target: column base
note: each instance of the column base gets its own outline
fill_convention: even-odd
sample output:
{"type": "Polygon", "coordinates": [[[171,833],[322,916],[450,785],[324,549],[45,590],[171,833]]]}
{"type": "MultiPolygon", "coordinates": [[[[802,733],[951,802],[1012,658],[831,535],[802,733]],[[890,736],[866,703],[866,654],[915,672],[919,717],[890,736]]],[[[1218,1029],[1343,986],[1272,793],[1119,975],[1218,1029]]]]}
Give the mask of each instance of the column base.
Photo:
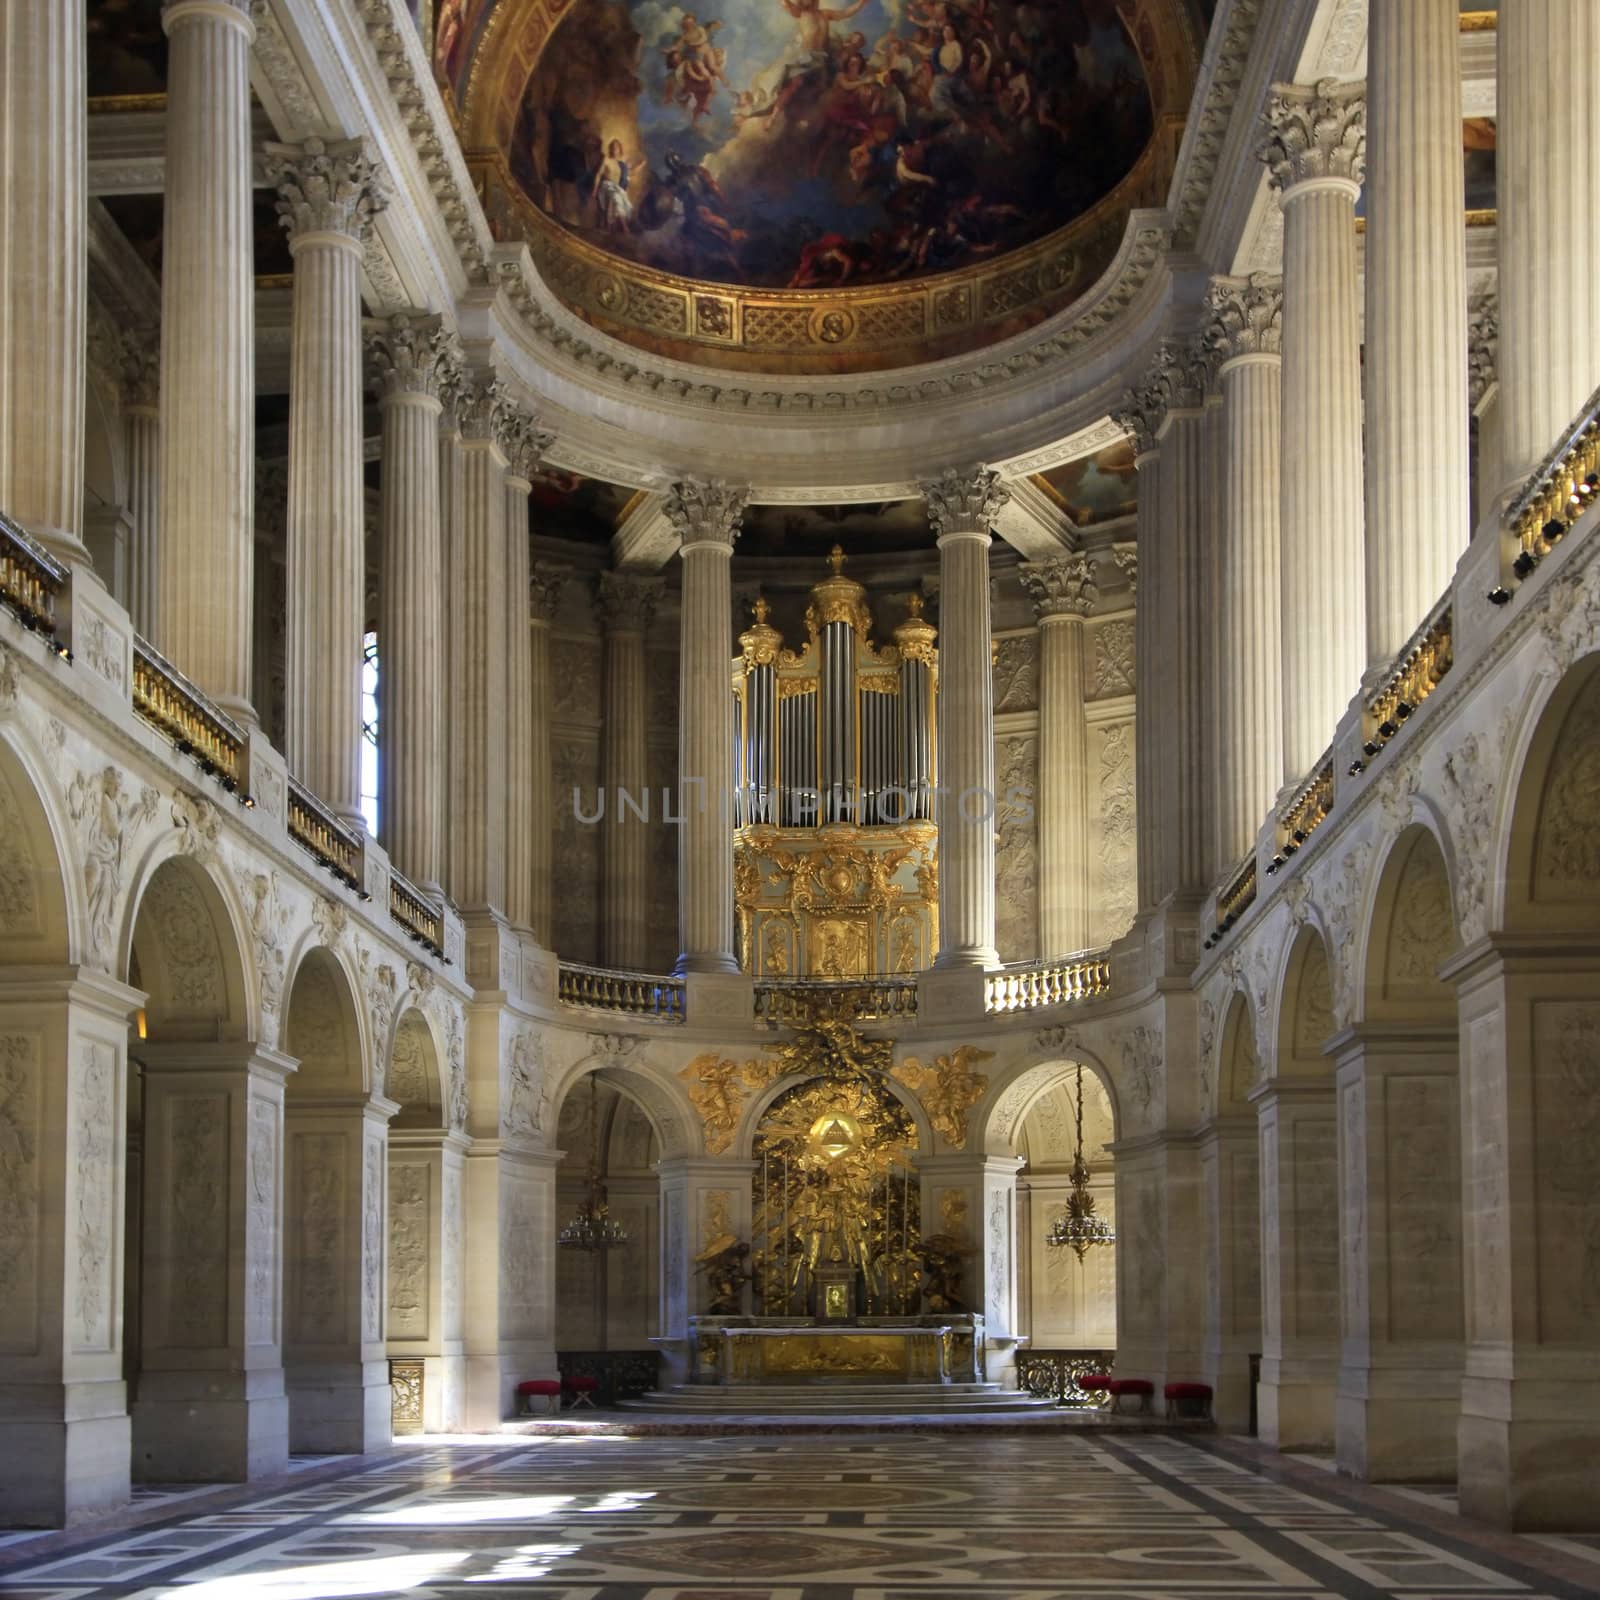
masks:
{"type": "Polygon", "coordinates": [[[740,969],[737,961],[730,953],[681,953],[673,968],[675,976],[686,976],[690,974],[740,974],[740,969]]]}
{"type": "Polygon", "coordinates": [[[1258,1434],[1263,1442],[1279,1450],[1329,1450],[1335,1445],[1335,1361],[1263,1359],[1258,1389],[1258,1434]]]}
{"type": "Polygon", "coordinates": [[[1372,1482],[1455,1482],[1457,1467],[1457,1428],[1460,1412],[1460,1349],[1410,1352],[1402,1363],[1340,1368],[1335,1405],[1337,1466],[1340,1471],[1372,1482]]]}
{"type": "Polygon", "coordinates": [[[1510,1531],[1600,1532],[1600,1498],[1594,1487],[1600,1480],[1600,1382],[1592,1376],[1594,1356],[1585,1360],[1588,1376],[1572,1370],[1529,1378],[1466,1376],[1457,1438],[1460,1515],[1510,1531]]]}
{"type": "Polygon", "coordinates": [[[58,1528],[118,1511],[128,1505],[131,1492],[131,1433],[123,1382],[69,1384],[53,1386],[56,1415],[28,1415],[33,1397],[25,1390],[0,1393],[0,1406],[8,1417],[0,1431],[6,1448],[0,1456],[0,1519],[6,1526],[58,1528]],[[104,1407],[103,1415],[83,1414],[104,1407]]]}
{"type": "Polygon", "coordinates": [[[241,1373],[236,1371],[146,1372],[140,1375],[138,1399],[132,1413],[133,1475],[136,1482],[241,1482],[286,1471],[289,1447],[289,1408],[280,1367],[241,1373]]]}
{"type": "Polygon", "coordinates": [[[297,1364],[284,1368],[289,1412],[289,1448],[296,1453],[358,1454],[387,1446],[392,1441],[392,1396],[387,1360],[297,1364]]]}
{"type": "Polygon", "coordinates": [[[957,969],[974,969],[985,971],[998,967],[1001,963],[996,949],[989,946],[973,947],[960,946],[941,949],[936,956],[931,970],[942,971],[957,969]]]}

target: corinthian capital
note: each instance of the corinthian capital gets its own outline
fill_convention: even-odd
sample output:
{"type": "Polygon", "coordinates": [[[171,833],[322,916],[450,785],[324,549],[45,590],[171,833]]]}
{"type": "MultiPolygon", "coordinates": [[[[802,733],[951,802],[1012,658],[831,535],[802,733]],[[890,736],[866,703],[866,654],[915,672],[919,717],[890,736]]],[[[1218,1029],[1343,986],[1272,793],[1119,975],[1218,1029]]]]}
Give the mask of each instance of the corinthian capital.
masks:
{"type": "Polygon", "coordinates": [[[608,632],[645,632],[653,619],[662,589],[662,581],[658,578],[636,573],[607,570],[599,575],[596,593],[599,612],[608,632]]]}
{"type": "Polygon", "coordinates": [[[560,604],[565,585],[571,575],[571,569],[565,566],[543,561],[534,561],[530,567],[529,594],[531,615],[537,620],[547,622],[552,620],[560,604]]]}
{"type": "Polygon", "coordinates": [[[1048,561],[1022,564],[1018,576],[1032,601],[1039,620],[1063,616],[1085,617],[1098,601],[1099,589],[1095,563],[1084,553],[1072,553],[1048,561]]]}
{"type": "Polygon", "coordinates": [[[1112,419],[1133,438],[1136,458],[1155,452],[1159,434],[1165,420],[1168,402],[1167,392],[1158,372],[1148,370],[1136,386],[1126,391],[1120,404],[1112,413],[1112,419]]]}
{"type": "Polygon", "coordinates": [[[500,441],[507,458],[509,475],[530,483],[542,459],[554,442],[555,434],[539,427],[537,413],[513,402],[508,404],[502,414],[500,441]]]}
{"type": "Polygon", "coordinates": [[[951,535],[980,532],[988,536],[1001,510],[1012,497],[997,472],[981,466],[964,471],[950,471],[920,486],[937,536],[941,539],[951,535]]]}
{"type": "Polygon", "coordinates": [[[720,545],[731,551],[739,533],[749,494],[749,488],[729,485],[719,480],[685,479],[673,485],[665,500],[664,511],[678,535],[683,551],[697,544],[720,545]]]}
{"type": "Polygon", "coordinates": [[[1469,401],[1474,409],[1480,405],[1497,377],[1499,328],[1497,296],[1491,291],[1469,305],[1468,346],[1469,401]]]}
{"type": "Polygon", "coordinates": [[[364,242],[374,216],[388,205],[386,185],[363,140],[337,141],[331,144],[312,137],[300,145],[269,143],[266,147],[266,172],[279,194],[276,208],[292,243],[309,234],[332,232],[364,242]]]}
{"type": "Polygon", "coordinates": [[[1285,193],[1301,183],[1321,179],[1341,179],[1359,187],[1365,174],[1365,86],[1323,79],[1312,88],[1288,85],[1276,85],[1263,112],[1264,134],[1258,149],[1276,187],[1285,193]]]}
{"type": "Polygon", "coordinates": [[[398,314],[385,319],[368,319],[364,325],[366,355],[373,382],[381,400],[397,395],[420,395],[439,398],[454,356],[455,340],[438,315],[398,314]]]}
{"type": "Polygon", "coordinates": [[[1211,313],[1205,340],[1221,362],[1253,354],[1281,355],[1281,329],[1283,302],[1282,281],[1279,277],[1257,273],[1246,279],[1225,277],[1213,279],[1206,299],[1211,313]]]}
{"type": "Polygon", "coordinates": [[[454,378],[449,391],[463,440],[500,442],[507,412],[513,403],[504,384],[491,373],[462,369],[454,378]]]}

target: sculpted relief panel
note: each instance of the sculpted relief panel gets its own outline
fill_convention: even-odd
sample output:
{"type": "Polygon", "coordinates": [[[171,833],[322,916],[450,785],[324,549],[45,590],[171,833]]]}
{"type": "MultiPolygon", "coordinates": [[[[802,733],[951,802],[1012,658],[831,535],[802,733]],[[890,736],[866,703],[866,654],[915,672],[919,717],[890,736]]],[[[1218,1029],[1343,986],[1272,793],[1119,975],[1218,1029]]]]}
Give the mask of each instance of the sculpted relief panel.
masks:
{"type": "Polygon", "coordinates": [[[998,795],[996,853],[996,942],[1002,962],[1033,960],[1038,957],[1038,831],[1035,799],[1012,802],[1005,798],[1013,794],[1036,797],[1038,772],[1038,736],[1032,734],[998,738],[995,765],[998,795]]]}
{"type": "Polygon", "coordinates": [[[1540,807],[1536,851],[1536,895],[1542,899],[1586,898],[1600,882],[1600,678],[1595,678],[1579,696],[1562,727],[1540,807]]]}
{"type": "Polygon", "coordinates": [[[345,1298],[348,1291],[343,1230],[349,1183],[347,1139],[341,1134],[297,1133],[290,1136],[295,1183],[292,1194],[296,1212],[292,1228],[293,1250],[288,1338],[300,1344],[335,1342],[343,1333],[345,1298]]]}
{"type": "Polygon", "coordinates": [[[71,1082],[74,1166],[72,1186],[75,1196],[74,1242],[76,1261],[74,1349],[85,1351],[111,1350],[117,1309],[111,1304],[116,1282],[113,1236],[118,1209],[112,1181],[120,1174],[112,1134],[120,1104],[115,1082],[116,1056],[110,1045],[97,1041],[86,1041],[78,1048],[71,1082]]]}
{"type": "Polygon", "coordinates": [[[1132,720],[1089,726],[1089,747],[1095,848],[1091,850],[1091,904],[1095,911],[1091,937],[1094,945],[1104,945],[1123,935],[1132,923],[1137,899],[1135,811],[1134,727],[1132,720]]]}
{"type": "Polygon", "coordinates": [[[1539,1310],[1541,1334],[1547,1341],[1593,1346],[1600,1309],[1600,1003],[1547,1001],[1536,1004],[1533,1017],[1534,1067],[1535,1162],[1539,1250],[1539,1310]]]}
{"type": "Polygon", "coordinates": [[[30,1355],[38,1348],[37,1290],[40,1166],[40,1075],[41,1037],[34,1033],[11,1032],[0,1036],[0,1355],[30,1355]]]}
{"type": "Polygon", "coordinates": [[[4,851],[0,853],[0,940],[7,944],[22,943],[40,937],[44,931],[43,914],[37,891],[39,872],[19,801],[4,770],[0,768],[0,838],[5,841],[4,851]]]}
{"type": "Polygon", "coordinates": [[[164,1144],[152,1141],[152,1159],[164,1152],[169,1173],[168,1214],[162,1220],[162,1235],[171,1248],[166,1277],[164,1302],[167,1344],[183,1348],[215,1347],[226,1343],[226,1301],[228,1158],[227,1097],[219,1093],[166,1094],[161,1101],[164,1144]]]}

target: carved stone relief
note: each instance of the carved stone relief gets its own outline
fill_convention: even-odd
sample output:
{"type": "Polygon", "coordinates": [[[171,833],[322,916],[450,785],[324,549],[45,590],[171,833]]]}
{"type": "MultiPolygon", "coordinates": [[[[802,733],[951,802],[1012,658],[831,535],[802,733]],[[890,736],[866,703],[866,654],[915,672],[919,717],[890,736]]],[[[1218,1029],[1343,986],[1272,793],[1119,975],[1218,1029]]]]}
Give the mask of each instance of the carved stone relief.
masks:
{"type": "Polygon", "coordinates": [[[289,1323],[291,1339],[306,1344],[335,1342],[343,1336],[342,1310],[346,1293],[346,1263],[342,1237],[348,1186],[348,1140],[339,1133],[294,1133],[290,1142],[294,1155],[296,1205],[294,1294],[289,1323]]]}
{"type": "Polygon", "coordinates": [[[1029,734],[998,738],[996,745],[996,791],[1001,798],[996,813],[996,942],[1002,961],[1032,960],[1038,958],[1038,830],[1037,821],[1038,735],[1029,734]],[[1005,798],[1014,794],[1020,798],[1013,802],[1005,798]]]}
{"type": "Polygon", "coordinates": [[[246,1342],[254,1346],[275,1344],[277,1335],[279,1221],[277,1195],[280,1112],[277,1106],[263,1099],[252,1101],[249,1114],[246,1268],[246,1342]]]}
{"type": "Polygon", "coordinates": [[[1411,848],[1397,883],[1387,951],[1386,993],[1392,998],[1422,992],[1439,994],[1446,1003],[1453,1005],[1453,999],[1439,982],[1437,972],[1454,948],[1455,937],[1449,885],[1443,860],[1430,838],[1420,840],[1411,848]]]}
{"type": "Polygon", "coordinates": [[[40,1039],[37,1034],[12,1032],[0,1036],[0,1353],[18,1355],[32,1353],[37,1347],[37,1279],[39,1236],[40,1039]]]}
{"type": "Polygon", "coordinates": [[[1022,712],[1036,710],[1039,704],[1039,647],[1037,634],[1025,634],[997,640],[993,673],[993,706],[996,713],[1022,712]]]}
{"type": "Polygon", "coordinates": [[[0,856],[0,936],[10,942],[38,938],[44,931],[42,911],[36,885],[43,880],[18,798],[5,771],[0,768],[0,839],[4,839],[4,849],[0,856]]]}
{"type": "Polygon", "coordinates": [[[203,1019],[220,1016],[227,1008],[214,926],[201,891],[189,872],[176,868],[158,871],[147,887],[140,908],[140,923],[151,930],[161,952],[162,1001],[176,1018],[203,1019]]]}
{"type": "Polygon", "coordinates": [[[1577,1345],[1592,1343],[1595,1318],[1600,1312],[1600,1003],[1550,1001],[1536,1004],[1533,1027],[1536,1152],[1534,1164],[1538,1211],[1539,1267],[1539,1328],[1544,1341],[1577,1345]]]}
{"type": "Polygon", "coordinates": [[[218,1347],[226,1342],[227,1193],[226,1184],[228,1141],[225,1095],[196,1093],[167,1095],[163,1101],[170,1178],[169,1211],[162,1230],[170,1247],[165,1304],[168,1344],[183,1348],[218,1347]]]}
{"type": "Polygon", "coordinates": [[[72,1083],[75,1215],[76,1280],[75,1291],[76,1349],[102,1351],[112,1349],[114,1271],[112,1235],[116,1217],[116,1200],[111,1187],[119,1169],[112,1133],[118,1108],[113,1073],[117,1061],[111,1046],[98,1041],[85,1041],[79,1048],[72,1083]]]}
{"type": "Polygon", "coordinates": [[[117,906],[123,890],[126,853],[143,826],[154,819],[160,797],[155,789],[143,785],[136,794],[124,789],[124,773],[116,766],[107,766],[97,773],[78,772],[67,791],[68,808],[79,830],[83,851],[84,881],[88,907],[91,956],[94,964],[109,972],[114,967],[117,906]]]}
{"type": "Polygon", "coordinates": [[[1536,897],[1553,899],[1592,895],[1600,879],[1600,680],[1593,680],[1572,706],[1560,731],[1539,808],[1536,839],[1536,897]]]}
{"type": "Polygon", "coordinates": [[[523,1025],[516,1033],[509,1049],[505,1081],[505,1097],[501,1119],[502,1138],[542,1143],[548,1102],[544,1042],[533,1028],[523,1025]]]}
{"type": "Polygon", "coordinates": [[[1135,687],[1135,626],[1129,618],[1114,618],[1090,628],[1090,636],[1093,642],[1088,699],[1093,700],[1131,693],[1135,687]]]}
{"type": "Polygon", "coordinates": [[[240,867],[238,879],[251,932],[255,969],[260,985],[261,1012],[259,1030],[261,1042],[269,1047],[277,1046],[280,1032],[286,961],[284,947],[290,913],[281,896],[277,871],[263,873],[240,867]]]}
{"type": "Polygon", "coordinates": [[[1391,1078],[1386,1086],[1385,1125],[1390,1192],[1387,1217],[1389,1258],[1401,1268],[1390,1272],[1390,1332],[1395,1339],[1444,1340],[1461,1336],[1461,1204],[1455,1142],[1460,1102],[1455,1075],[1391,1078]]]}
{"type": "Polygon", "coordinates": [[[1157,1089],[1162,1079],[1162,1063],[1163,1041],[1160,1031],[1152,1027],[1141,1025],[1126,1030],[1117,1037],[1124,1070],[1125,1104],[1131,1112],[1136,1112],[1138,1123],[1149,1123],[1157,1089]]]}
{"type": "Polygon", "coordinates": [[[364,1146],[364,1172],[362,1214],[362,1338],[371,1343],[381,1337],[383,1325],[381,1292],[384,1262],[385,1143],[382,1138],[368,1137],[364,1146]]]}
{"type": "Polygon", "coordinates": [[[1131,720],[1090,728],[1090,740],[1097,783],[1098,830],[1094,854],[1095,904],[1100,908],[1092,938],[1097,945],[1109,943],[1127,931],[1136,910],[1134,726],[1131,720]]]}

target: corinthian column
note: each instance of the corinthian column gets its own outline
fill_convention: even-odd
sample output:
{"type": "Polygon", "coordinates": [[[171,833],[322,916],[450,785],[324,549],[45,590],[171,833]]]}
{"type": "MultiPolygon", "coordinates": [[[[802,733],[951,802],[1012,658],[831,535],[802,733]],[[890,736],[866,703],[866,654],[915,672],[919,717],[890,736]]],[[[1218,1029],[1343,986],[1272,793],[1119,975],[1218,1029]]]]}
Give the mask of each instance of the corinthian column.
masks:
{"type": "Polygon", "coordinates": [[[922,486],[940,551],[940,658],[937,725],[940,770],[938,787],[939,913],[940,946],[935,967],[995,967],[995,802],[992,649],[988,552],[993,521],[1010,497],[995,471],[979,468],[950,474],[922,486]]]}
{"type": "Polygon", "coordinates": [[[1280,515],[1280,388],[1282,289],[1279,279],[1257,274],[1247,279],[1214,279],[1208,299],[1213,316],[1206,337],[1221,361],[1226,436],[1223,499],[1221,618],[1218,665],[1220,712],[1219,838],[1226,868],[1246,854],[1274,803],[1282,771],[1280,515]]]}
{"type": "Polygon", "coordinates": [[[360,140],[329,146],[313,138],[301,146],[269,145],[269,172],[279,191],[278,208],[295,262],[290,387],[288,542],[289,613],[286,754],[293,775],[353,827],[366,827],[360,805],[361,686],[364,568],[362,381],[360,266],[371,215],[384,204],[378,175],[360,140]]]}
{"type": "Polygon", "coordinates": [[[681,600],[679,772],[683,818],[679,838],[680,940],[679,972],[736,972],[733,908],[732,707],[730,676],[732,634],[731,557],[749,491],[721,483],[689,480],[675,485],[664,507],[679,537],[683,567],[681,600]]]}
{"type": "Polygon", "coordinates": [[[1364,104],[1361,87],[1322,81],[1313,89],[1282,87],[1268,101],[1262,154],[1281,199],[1284,216],[1282,363],[1282,433],[1295,453],[1293,469],[1281,475],[1283,768],[1278,778],[1285,787],[1299,784],[1328,744],[1366,665],[1361,369],[1354,212],[1364,168],[1364,104]]]}
{"type": "Polygon", "coordinates": [[[154,328],[132,331],[123,342],[123,412],[128,484],[127,502],[132,524],[128,564],[127,605],[135,630],[151,641],[158,636],[160,556],[160,508],[159,335],[154,328]]]}
{"type": "Polygon", "coordinates": [[[397,316],[367,325],[368,356],[379,397],[382,428],[378,642],[380,655],[380,837],[399,870],[432,893],[438,893],[443,878],[444,778],[444,584],[439,473],[440,386],[454,362],[453,343],[436,316],[397,316]]]}
{"type": "Polygon", "coordinates": [[[547,949],[552,943],[553,856],[555,808],[560,801],[553,795],[550,712],[553,692],[550,662],[551,624],[559,605],[569,570],[544,561],[531,565],[529,584],[530,690],[530,745],[534,783],[535,825],[530,839],[532,926],[536,940],[547,949]]]}
{"type": "MultiPolygon", "coordinates": [[[[1387,666],[1444,591],[1469,537],[1464,192],[1458,5],[1455,0],[1370,0],[1368,28],[1365,432],[1367,651],[1369,673],[1387,666]]],[[[1578,197],[1563,189],[1553,236],[1520,241],[1523,257],[1559,246],[1578,197]]],[[[1501,118],[1502,205],[1521,177],[1506,159],[1503,86],[1501,118]]],[[[1530,9],[1517,4],[1501,8],[1506,17],[1530,9]]],[[[1506,248],[1506,218],[1502,213],[1499,239],[1506,248]]],[[[1540,58],[1553,53],[1541,34],[1540,58]]]]}
{"type": "MultiPolygon", "coordinates": [[[[1591,0],[1524,0],[1500,6],[1498,17],[1498,288],[1501,324],[1499,409],[1504,483],[1514,493],[1565,431],[1600,380],[1600,279],[1593,262],[1592,221],[1600,211],[1600,144],[1594,132],[1593,76],[1600,49],[1600,11],[1591,0]]],[[[1459,80],[1453,76],[1435,91],[1459,115],[1459,80]]],[[[1464,343],[1465,297],[1452,300],[1457,347],[1464,343]]],[[[1417,9],[1430,13],[1446,9],[1443,0],[1432,0],[1417,9]]],[[[1454,172],[1460,174],[1460,146],[1454,149],[1454,172]]],[[[1403,10],[1408,0],[1387,0],[1389,6],[1403,10]]]]}
{"type": "Polygon", "coordinates": [[[506,901],[506,696],[507,560],[504,420],[508,403],[502,386],[488,373],[464,377],[454,408],[460,429],[458,525],[454,530],[451,557],[459,603],[453,626],[453,694],[450,745],[453,784],[449,846],[450,881],[454,897],[464,910],[504,912],[506,901]]]}
{"type": "Polygon", "coordinates": [[[550,820],[548,766],[535,770],[533,744],[532,643],[528,599],[530,583],[529,506],[533,475],[553,436],[538,429],[534,415],[519,408],[508,411],[506,421],[507,474],[505,478],[507,542],[505,599],[507,608],[505,676],[507,786],[506,791],[506,916],[515,928],[533,931],[536,832],[548,833],[550,820]]]}
{"type": "Polygon", "coordinates": [[[1083,686],[1083,620],[1099,599],[1094,563],[1080,552],[1045,562],[1023,565],[1019,577],[1033,602],[1040,628],[1040,747],[1038,805],[1040,956],[1050,958],[1087,948],[1089,940],[1087,817],[1088,811],[1087,747],[1083,686]]]}
{"type": "Polygon", "coordinates": [[[605,627],[605,697],[601,776],[606,798],[603,862],[602,944],[604,962],[611,967],[638,971],[644,963],[647,935],[649,833],[643,818],[627,809],[625,794],[647,809],[647,700],[645,637],[660,597],[661,580],[633,573],[610,571],[600,574],[598,589],[599,610],[605,627]]]}
{"type": "Polygon", "coordinates": [[[7,0],[0,60],[0,125],[6,129],[6,156],[0,176],[0,202],[6,222],[5,248],[0,260],[0,395],[7,397],[0,420],[0,506],[55,554],[85,564],[89,556],[82,542],[86,310],[86,147],[85,10],[73,0],[7,0]]]}
{"type": "Polygon", "coordinates": [[[255,720],[250,704],[253,553],[251,528],[254,460],[254,253],[249,68],[254,29],[246,0],[166,0],[162,20],[169,39],[162,275],[159,514],[162,536],[156,645],[186,674],[230,712],[255,720]]]}

